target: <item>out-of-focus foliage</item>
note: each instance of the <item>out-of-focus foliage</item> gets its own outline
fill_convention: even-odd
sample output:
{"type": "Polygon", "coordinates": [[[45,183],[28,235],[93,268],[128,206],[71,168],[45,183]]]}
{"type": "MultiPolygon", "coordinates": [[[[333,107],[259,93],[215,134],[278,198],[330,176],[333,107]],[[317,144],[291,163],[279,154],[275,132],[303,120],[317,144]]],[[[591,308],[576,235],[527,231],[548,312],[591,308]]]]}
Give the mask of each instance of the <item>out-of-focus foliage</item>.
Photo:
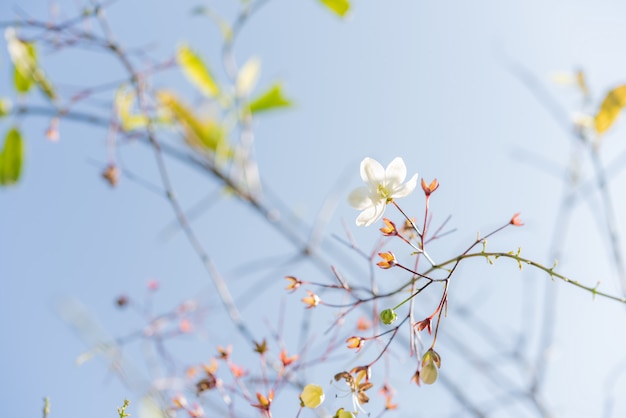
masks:
{"type": "Polygon", "coordinates": [[[292,105],[291,101],[286,98],[283,94],[281,85],[276,84],[251,102],[249,105],[249,109],[251,113],[257,113],[284,107],[288,107],[292,105]]]}
{"type": "Polygon", "coordinates": [[[207,117],[202,119],[196,115],[172,93],[164,91],[159,91],[157,96],[162,106],[171,113],[172,117],[178,122],[183,129],[185,134],[185,140],[191,147],[203,150],[209,150],[222,157],[227,157],[233,154],[227,141],[227,136],[224,128],[217,122],[213,119],[207,117]]]}
{"type": "Polygon", "coordinates": [[[10,129],[5,137],[3,150],[0,153],[0,185],[5,186],[15,184],[19,179],[21,174],[24,155],[24,146],[22,137],[20,131],[15,127],[10,129]]]}
{"type": "Polygon", "coordinates": [[[595,117],[594,123],[596,132],[599,134],[603,134],[613,125],[622,109],[626,106],[626,85],[621,85],[608,92],[602,103],[598,112],[595,117]]]}
{"type": "Polygon", "coordinates": [[[214,79],[208,67],[197,54],[186,45],[181,45],[176,52],[176,59],[186,77],[188,78],[190,82],[196,86],[202,93],[208,97],[214,97],[218,95],[220,90],[218,85],[214,79]]]}
{"type": "Polygon", "coordinates": [[[131,109],[136,97],[135,93],[132,89],[122,85],[116,92],[115,101],[114,103],[123,129],[128,131],[143,127],[147,124],[147,117],[143,114],[132,114],[131,109]]]}
{"type": "Polygon", "coordinates": [[[37,54],[34,44],[25,42],[19,39],[13,28],[8,28],[5,32],[5,36],[9,53],[14,66],[14,86],[17,92],[21,94],[25,94],[29,92],[34,85],[37,85],[41,90],[50,100],[54,100],[56,96],[53,86],[47,79],[42,69],[38,67],[37,54]]]}
{"type": "Polygon", "coordinates": [[[328,8],[338,15],[338,16],[343,17],[347,14],[350,9],[350,4],[349,0],[321,0],[322,3],[328,8]]]}

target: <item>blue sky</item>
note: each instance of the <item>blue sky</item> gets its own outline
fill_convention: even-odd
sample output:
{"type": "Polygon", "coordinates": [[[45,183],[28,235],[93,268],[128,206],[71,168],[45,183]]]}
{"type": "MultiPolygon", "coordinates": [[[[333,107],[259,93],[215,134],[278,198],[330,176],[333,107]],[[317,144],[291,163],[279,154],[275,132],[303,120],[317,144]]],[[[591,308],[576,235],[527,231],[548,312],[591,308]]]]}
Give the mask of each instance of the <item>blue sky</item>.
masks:
{"type": "MultiPolygon", "coordinates": [[[[626,5],[616,1],[438,2],[358,2],[344,22],[313,1],[270,0],[242,32],[236,50],[240,63],[255,55],[263,60],[259,89],[279,79],[296,106],[255,120],[256,157],[265,183],[302,219],[311,224],[326,199],[335,193],[343,197],[358,184],[358,163],[367,155],[386,163],[401,155],[410,170],[429,180],[436,177],[442,185],[433,204],[435,224],[450,215],[456,232],[435,246],[435,256],[442,260],[464,248],[480,232],[487,233],[520,211],[526,226],[496,236],[488,245],[507,251],[521,246],[525,255],[550,265],[549,247],[562,193],[562,181],[541,168],[546,160],[551,168],[563,169],[573,158],[572,141],[502,61],[506,55],[528,68],[568,112],[580,110],[573,90],[550,82],[553,72],[585,69],[593,94],[594,110],[605,92],[626,79],[626,60],[622,53],[626,5]]],[[[44,395],[52,398],[52,417],[111,416],[126,395],[137,405],[140,397],[121,386],[100,358],[77,367],[74,360],[90,346],[59,317],[58,307],[70,298],[81,303],[109,335],[119,336],[141,327],[142,318],[117,310],[113,302],[120,293],[142,300],[148,279],[158,279],[162,287],[154,296],[154,311],[163,312],[193,296],[210,308],[203,336],[172,343],[182,358],[200,359],[215,347],[238,338],[225,321],[206,273],[181,232],[162,234],[175,219],[165,200],[126,176],[114,191],[99,178],[107,159],[106,130],[62,121],[58,144],[45,140],[46,118],[28,117],[18,121],[28,143],[28,162],[20,186],[0,191],[0,328],[4,334],[0,364],[7,387],[0,410],[2,416],[38,416],[44,395]]],[[[624,363],[623,306],[599,299],[556,281],[559,295],[555,302],[556,328],[543,397],[557,416],[599,416],[604,410],[607,393],[623,393],[626,378],[619,371],[624,363]]],[[[293,248],[248,207],[224,197],[192,223],[219,269],[234,283],[236,297],[247,298],[251,289],[260,289],[261,299],[244,305],[243,313],[262,337],[279,314],[278,301],[285,301],[296,320],[302,315],[300,304],[284,295],[282,277],[289,273],[314,274],[310,267],[278,265],[237,274],[245,263],[293,254],[293,248]]],[[[536,341],[546,276],[505,262],[493,267],[473,260],[463,267],[450,304],[466,305],[493,325],[495,338],[510,342],[522,331],[532,348],[536,341]]],[[[224,75],[219,64],[220,34],[208,20],[189,14],[201,2],[127,1],[112,5],[107,15],[118,40],[129,46],[149,47],[150,56],[166,59],[183,40],[201,52],[222,79],[224,75]]],[[[607,292],[618,293],[602,223],[596,221],[600,206],[596,192],[574,209],[559,264],[564,272],[592,286],[599,279],[607,292]]],[[[62,86],[119,80],[123,70],[107,56],[91,51],[53,53],[42,49],[41,58],[50,78],[62,86]]],[[[222,190],[216,182],[175,161],[169,161],[172,178],[184,208],[222,190]]],[[[403,374],[395,378],[401,396],[418,399],[422,416],[445,416],[459,412],[454,406],[439,409],[449,398],[442,386],[415,388],[403,374]]],[[[343,219],[357,238],[368,249],[376,239],[376,230],[352,227],[356,213],[341,197],[324,233],[344,236],[343,219]]],[[[152,155],[143,144],[127,144],[120,149],[124,162],[138,178],[159,184],[152,155]]],[[[463,385],[476,384],[464,359],[446,352],[446,336],[440,341],[446,376],[463,385]]],[[[607,165],[623,151],[624,123],[618,123],[606,139],[600,156],[607,165]]],[[[624,235],[624,172],[619,170],[610,183],[620,234],[624,235]]],[[[156,86],[177,88],[191,99],[194,91],[175,68],[156,77],[156,86]]],[[[0,96],[11,95],[9,58],[5,49],[0,54],[0,96]]],[[[451,308],[449,346],[454,336],[473,339],[467,323],[453,316],[451,308]]],[[[19,8],[44,20],[49,2],[19,1],[19,8]]],[[[18,7],[14,0],[0,3],[0,21],[14,18],[18,7]]],[[[235,1],[225,4],[207,3],[228,16],[233,15],[235,1]]],[[[78,2],[60,2],[63,15],[74,16],[78,2]]],[[[538,416],[525,406],[513,410],[518,416],[538,416]]],[[[612,416],[622,416],[626,407],[618,398],[612,416]]],[[[16,119],[0,119],[0,132],[6,132],[16,119]]],[[[142,358],[139,344],[128,349],[129,358],[142,358]]],[[[421,201],[416,197],[406,205],[421,214],[421,201]]],[[[406,405],[399,416],[414,416],[413,406],[406,405]]],[[[504,360],[497,370],[514,376],[504,360]]],[[[310,376],[325,384],[331,374],[310,376]]],[[[589,162],[583,162],[583,175],[590,173],[589,162]]],[[[288,333],[286,339],[296,344],[298,336],[288,333]]],[[[492,416],[511,416],[505,408],[492,416]]],[[[476,340],[476,350],[490,350],[476,340]]],[[[292,416],[288,408],[276,416],[292,416]]]]}

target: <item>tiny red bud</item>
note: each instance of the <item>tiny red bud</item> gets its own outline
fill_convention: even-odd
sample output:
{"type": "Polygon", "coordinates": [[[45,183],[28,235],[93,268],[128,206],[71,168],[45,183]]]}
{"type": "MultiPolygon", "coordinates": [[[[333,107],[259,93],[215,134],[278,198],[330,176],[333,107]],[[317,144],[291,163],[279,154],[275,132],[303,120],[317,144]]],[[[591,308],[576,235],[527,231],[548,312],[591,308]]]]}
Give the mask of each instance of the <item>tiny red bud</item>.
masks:
{"type": "Polygon", "coordinates": [[[510,223],[511,225],[518,226],[522,226],[524,225],[520,219],[519,217],[520,213],[518,212],[511,218],[510,223]]]}

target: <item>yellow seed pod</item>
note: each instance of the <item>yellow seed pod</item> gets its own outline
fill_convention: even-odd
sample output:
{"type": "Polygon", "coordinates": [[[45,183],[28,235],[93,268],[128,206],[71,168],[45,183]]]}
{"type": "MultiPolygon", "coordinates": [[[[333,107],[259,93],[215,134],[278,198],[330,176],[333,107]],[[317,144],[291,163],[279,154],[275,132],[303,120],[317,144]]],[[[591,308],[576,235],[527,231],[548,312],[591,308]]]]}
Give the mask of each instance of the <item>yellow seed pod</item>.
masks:
{"type": "Polygon", "coordinates": [[[318,407],[324,401],[325,395],[323,390],[321,386],[313,384],[307,384],[300,395],[301,406],[313,409],[318,407]]]}

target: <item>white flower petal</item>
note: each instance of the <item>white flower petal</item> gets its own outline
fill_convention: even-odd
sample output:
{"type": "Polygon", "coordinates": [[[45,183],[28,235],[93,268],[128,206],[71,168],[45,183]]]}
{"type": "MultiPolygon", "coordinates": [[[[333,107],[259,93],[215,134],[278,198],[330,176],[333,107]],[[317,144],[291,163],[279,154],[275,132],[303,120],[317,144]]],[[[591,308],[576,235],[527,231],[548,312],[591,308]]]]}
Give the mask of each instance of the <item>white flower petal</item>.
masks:
{"type": "Polygon", "coordinates": [[[377,161],[368,157],[363,159],[360,166],[360,171],[361,177],[363,181],[370,184],[374,184],[374,188],[378,186],[376,185],[382,183],[385,177],[385,170],[381,164],[377,161]]]}
{"type": "Polygon", "coordinates": [[[408,195],[414,191],[417,185],[418,174],[416,173],[407,183],[401,184],[394,189],[391,194],[391,198],[399,198],[404,197],[408,195]]]}
{"type": "Polygon", "coordinates": [[[391,199],[404,197],[414,191],[417,185],[417,174],[414,175],[407,183],[403,184],[407,174],[406,166],[402,158],[397,157],[385,168],[377,161],[368,157],[362,160],[360,166],[360,172],[362,180],[367,184],[353,190],[348,197],[349,204],[354,208],[363,211],[357,216],[356,223],[359,226],[368,226],[379,220],[385,211],[386,205],[391,199]]]}
{"type": "Polygon", "coordinates": [[[356,221],[357,226],[369,226],[379,220],[382,216],[385,210],[386,205],[387,204],[381,201],[375,205],[369,207],[361,212],[357,218],[356,221]]]}
{"type": "Polygon", "coordinates": [[[348,203],[354,208],[358,210],[363,210],[374,205],[373,204],[370,194],[370,188],[363,186],[353,190],[348,197],[348,203]]]}
{"type": "Polygon", "coordinates": [[[401,183],[405,180],[407,173],[406,166],[402,158],[396,157],[387,167],[385,171],[385,175],[386,185],[392,187],[401,183]]]}

